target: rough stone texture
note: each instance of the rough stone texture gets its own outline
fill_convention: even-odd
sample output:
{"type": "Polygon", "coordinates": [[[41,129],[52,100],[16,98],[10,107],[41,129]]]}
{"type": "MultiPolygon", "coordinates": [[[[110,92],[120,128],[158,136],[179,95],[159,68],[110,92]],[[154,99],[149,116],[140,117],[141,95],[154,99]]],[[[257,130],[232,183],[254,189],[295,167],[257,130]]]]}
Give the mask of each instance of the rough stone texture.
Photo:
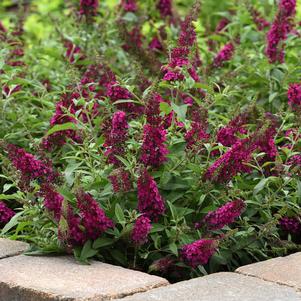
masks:
{"type": "Polygon", "coordinates": [[[0,301],[55,301],[62,300],[66,301],[79,300],[91,300],[95,301],[104,300],[109,300],[122,297],[139,292],[143,292],[150,289],[168,284],[167,280],[156,276],[152,276],[144,273],[98,262],[94,262],[90,265],[78,265],[73,258],[68,256],[56,257],[34,257],[21,255],[0,260],[0,301]]]}
{"type": "Polygon", "coordinates": [[[23,242],[0,238],[0,259],[12,256],[18,255],[22,253],[28,249],[29,245],[23,242]]]}
{"type": "Polygon", "coordinates": [[[248,265],[241,267],[236,270],[239,273],[243,274],[257,277],[266,280],[293,287],[301,291],[301,252],[294,254],[289,256],[276,258],[253,264],[248,265]]]}
{"type": "Polygon", "coordinates": [[[195,279],[156,289],[143,293],[117,300],[120,301],[301,301],[301,295],[292,288],[265,281],[263,280],[234,273],[219,273],[195,279]]]}

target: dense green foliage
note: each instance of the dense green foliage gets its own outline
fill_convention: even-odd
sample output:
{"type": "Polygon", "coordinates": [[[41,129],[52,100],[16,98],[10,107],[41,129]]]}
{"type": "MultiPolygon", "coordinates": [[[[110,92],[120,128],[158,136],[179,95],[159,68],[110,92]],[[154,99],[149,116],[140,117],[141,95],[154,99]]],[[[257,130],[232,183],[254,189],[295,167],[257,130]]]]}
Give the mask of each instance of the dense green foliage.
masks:
{"type": "MultiPolygon", "coordinates": [[[[289,107],[287,94],[290,84],[301,82],[301,26],[301,4],[299,0],[293,29],[289,34],[286,42],[284,63],[270,63],[265,53],[267,29],[258,30],[250,12],[251,6],[272,23],[279,6],[273,1],[217,1],[203,0],[200,12],[192,22],[198,38],[192,47],[189,61],[198,50],[203,64],[196,68],[201,80],[195,80],[189,75],[188,68],[183,67],[184,81],[163,80],[163,70],[168,64],[172,49],[177,46],[178,37],[181,32],[180,21],[189,15],[194,1],[173,1],[174,21],[161,17],[154,0],[138,1],[137,12],[126,12],[113,0],[100,1],[96,16],[89,19],[78,15],[78,1],[48,0],[33,0],[27,5],[12,6],[10,0],[0,3],[0,19],[7,30],[7,37],[0,40],[1,49],[0,62],[0,82],[2,93],[0,97],[0,199],[17,213],[3,228],[1,235],[30,242],[32,246],[30,254],[39,254],[73,252],[79,261],[84,262],[93,257],[104,261],[142,270],[162,274],[173,281],[224,270],[232,270],[241,265],[300,250],[301,232],[289,232],[279,226],[279,221],[285,217],[300,219],[301,191],[301,166],[291,160],[293,156],[301,154],[300,112],[289,107]],[[106,146],[113,114],[130,104],[139,107],[150,106],[156,92],[164,99],[159,106],[161,119],[167,119],[173,111],[171,123],[166,129],[167,160],[156,166],[141,162],[141,148],[144,140],[143,129],[149,121],[147,114],[132,117],[127,111],[128,132],[122,151],[117,157],[119,164],[109,164],[106,146]],[[57,182],[51,183],[64,199],[61,219],[57,220],[45,207],[43,197],[39,192],[43,183],[38,178],[30,182],[30,189],[20,184],[20,175],[8,156],[7,142],[14,144],[39,158],[49,158],[60,175],[57,182]],[[219,130],[240,114],[247,114],[246,120],[235,135],[237,140],[249,139],[247,147],[251,149],[253,144],[273,143],[276,153],[271,157],[265,152],[266,146],[253,149],[243,165],[248,166],[248,170],[240,170],[225,181],[214,180],[214,176],[205,177],[209,167],[232,148],[233,144],[225,146],[216,139],[219,130]],[[76,197],[80,189],[91,194],[115,225],[96,239],[88,239],[81,245],[68,241],[68,205],[78,213],[76,197]],[[137,208],[137,182],[145,166],[156,183],[166,206],[164,214],[153,220],[147,243],[137,246],[131,240],[133,225],[141,213],[137,208]],[[88,94],[72,99],[78,110],[65,112],[71,120],[52,126],[48,123],[55,112],[57,103],[64,98],[64,93],[82,92],[81,79],[91,64],[103,76],[113,72],[116,76],[116,83],[130,92],[131,97],[115,99],[106,93],[98,97],[96,91],[91,89],[88,94]],[[240,217],[220,229],[195,229],[194,225],[211,212],[231,201],[243,200],[245,207],[240,217]],[[202,238],[213,239],[216,243],[216,251],[207,264],[193,268],[181,257],[182,247],[202,238]],[[61,131],[77,132],[81,139],[70,139],[62,146],[42,150],[42,142],[50,136],[61,131]],[[114,192],[110,178],[120,170],[127,173],[131,188],[126,192],[114,192]],[[229,42],[233,43],[235,50],[233,57],[219,66],[213,66],[214,59],[222,47],[229,42]],[[187,147],[187,134],[197,125],[201,125],[208,137],[194,139],[192,147],[187,147]],[[8,62],[17,42],[24,51],[21,66],[11,66],[8,62]],[[147,45],[162,29],[163,49],[152,51],[147,45]],[[81,48],[72,60],[66,57],[66,40],[81,48]],[[128,34],[134,28],[141,28],[142,46],[135,45],[128,34]],[[170,260],[168,268],[160,271],[154,262],[165,257],[170,260]],[[228,24],[219,32],[215,28],[222,18],[227,18],[228,24]],[[12,32],[23,27],[25,32],[15,37],[12,32]],[[193,118],[194,111],[201,115],[201,122],[196,122],[193,118]],[[192,107],[184,99],[188,97],[194,102],[192,107]],[[145,88],[140,87],[148,81],[145,88]]],[[[225,172],[242,159],[234,156],[225,168],[225,172]]]]}

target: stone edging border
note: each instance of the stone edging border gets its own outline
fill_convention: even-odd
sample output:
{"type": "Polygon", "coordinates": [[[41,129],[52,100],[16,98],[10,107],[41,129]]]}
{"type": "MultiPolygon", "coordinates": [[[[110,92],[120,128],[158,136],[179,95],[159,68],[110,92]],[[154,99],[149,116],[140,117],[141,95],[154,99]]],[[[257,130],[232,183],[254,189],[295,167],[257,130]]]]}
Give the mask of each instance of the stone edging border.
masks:
{"type": "Polygon", "coordinates": [[[234,273],[227,272],[214,274],[170,285],[167,280],[163,278],[132,270],[95,261],[92,265],[86,266],[75,264],[75,260],[71,256],[49,257],[35,257],[19,255],[28,248],[28,244],[0,238],[0,301],[103,301],[107,300],[126,301],[266,301],[301,301],[301,252],[289,256],[276,258],[238,268],[234,273]]]}

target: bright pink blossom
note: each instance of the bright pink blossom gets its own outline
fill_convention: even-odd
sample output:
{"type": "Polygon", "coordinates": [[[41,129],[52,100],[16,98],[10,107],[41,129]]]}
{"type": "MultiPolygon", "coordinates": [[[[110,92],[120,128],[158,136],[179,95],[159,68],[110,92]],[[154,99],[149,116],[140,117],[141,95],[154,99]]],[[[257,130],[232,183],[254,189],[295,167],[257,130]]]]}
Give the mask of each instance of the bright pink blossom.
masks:
{"type": "Polygon", "coordinates": [[[236,143],[239,139],[236,135],[238,132],[236,128],[230,127],[224,127],[220,129],[217,134],[217,141],[225,146],[231,146],[236,143]]]}
{"type": "Polygon", "coordinates": [[[189,55],[191,51],[192,46],[196,43],[196,34],[193,22],[197,19],[200,9],[199,2],[197,5],[192,7],[190,12],[182,23],[181,25],[181,29],[177,45],[172,51],[168,65],[162,68],[164,75],[163,79],[169,81],[181,81],[185,78],[181,70],[184,67],[191,65],[189,59],[189,55]]]}
{"type": "Polygon", "coordinates": [[[143,43],[142,38],[143,40],[143,36],[139,27],[135,26],[130,32],[126,32],[127,35],[126,40],[126,44],[125,44],[121,47],[126,51],[135,50],[141,48],[142,48],[143,43]]]}
{"type": "MultiPolygon", "coordinates": [[[[81,98],[81,94],[77,92],[73,92],[71,93],[67,93],[62,95],[61,100],[56,104],[56,108],[55,113],[52,117],[50,121],[50,126],[52,127],[59,124],[72,123],[77,123],[76,119],[71,115],[75,115],[76,112],[82,108],[75,105],[74,100],[81,98]]],[[[57,147],[63,146],[66,143],[67,137],[76,142],[81,142],[81,138],[78,135],[75,130],[64,130],[56,132],[50,135],[43,139],[41,145],[43,149],[50,151],[57,147]]]]}
{"type": "Polygon", "coordinates": [[[57,192],[51,184],[47,183],[46,183],[41,186],[40,193],[40,194],[44,199],[44,205],[47,210],[52,214],[57,221],[59,221],[61,215],[62,205],[64,198],[62,195],[57,192]]]}
{"type": "Polygon", "coordinates": [[[20,184],[24,189],[28,189],[32,180],[37,180],[41,183],[45,182],[54,183],[58,176],[58,173],[54,171],[52,167],[50,162],[46,160],[39,160],[33,155],[27,152],[23,149],[16,146],[12,144],[8,144],[7,149],[9,158],[14,166],[21,174],[20,184]]]}
{"type": "Polygon", "coordinates": [[[128,127],[127,118],[125,113],[121,111],[117,111],[119,112],[115,112],[112,119],[112,123],[110,131],[106,136],[107,136],[104,145],[106,147],[106,151],[105,154],[108,158],[108,162],[117,166],[121,165],[120,164],[120,160],[115,156],[122,156],[124,153],[125,141],[127,140],[128,132],[128,127]]]}
{"type": "MultiPolygon", "coordinates": [[[[133,95],[130,91],[114,82],[107,84],[107,91],[106,96],[108,96],[112,102],[118,101],[121,100],[130,100],[135,99],[133,95]]],[[[131,102],[123,102],[125,103],[120,103],[116,105],[117,109],[123,111],[124,111],[132,115],[140,115],[143,111],[144,110],[143,106],[137,105],[131,102]]]]}
{"type": "Polygon", "coordinates": [[[153,93],[151,97],[149,97],[148,102],[145,108],[145,112],[146,118],[148,123],[155,126],[156,125],[160,125],[162,122],[162,118],[160,115],[160,103],[163,103],[164,101],[162,97],[159,93],[153,93]]]}
{"type": "Polygon", "coordinates": [[[202,125],[202,124],[195,122],[193,122],[191,128],[185,135],[185,140],[187,144],[187,148],[190,149],[198,143],[202,141],[203,142],[207,142],[210,137],[210,136],[206,131],[202,125]]]}
{"type": "Polygon", "coordinates": [[[191,119],[192,120],[191,129],[187,131],[187,132],[184,137],[187,144],[187,146],[186,144],[187,149],[192,149],[196,146],[198,146],[200,142],[202,143],[207,142],[210,137],[211,136],[207,133],[208,127],[208,112],[204,107],[200,107],[195,105],[193,99],[188,96],[184,94],[183,95],[184,98],[183,102],[187,104],[189,104],[189,108],[188,112],[191,119]]]}
{"type": "Polygon", "coordinates": [[[151,97],[149,97],[147,104],[146,104],[144,113],[145,113],[147,121],[147,123],[153,126],[158,126],[158,127],[162,126],[166,128],[170,127],[172,121],[173,113],[174,112],[172,112],[166,116],[161,116],[161,112],[160,105],[162,103],[169,103],[169,101],[165,101],[159,93],[153,93],[151,97]]]}
{"type": "Polygon", "coordinates": [[[192,66],[193,67],[188,68],[187,70],[192,79],[196,82],[200,82],[200,78],[198,74],[197,73],[196,69],[192,66]]]}
{"type": "Polygon", "coordinates": [[[80,0],[80,7],[79,11],[80,15],[84,15],[87,17],[95,16],[97,13],[97,9],[98,11],[99,4],[98,0],[80,0]]]}
{"type": "MultiPolygon", "coordinates": [[[[271,120],[270,119],[270,123],[263,132],[259,135],[258,136],[254,142],[254,144],[260,152],[264,152],[265,156],[259,159],[259,163],[262,165],[266,162],[274,162],[278,152],[275,143],[275,137],[277,133],[277,125],[275,121],[271,120]]],[[[267,118],[269,118],[269,116],[267,113],[267,118]]]]}
{"type": "Polygon", "coordinates": [[[296,13],[296,0],[281,0],[279,4],[279,10],[280,8],[282,15],[283,13],[286,17],[290,17],[295,15],[296,13]]]}
{"type": "Polygon", "coordinates": [[[217,25],[215,31],[217,33],[219,33],[224,30],[226,26],[230,23],[230,20],[226,18],[222,18],[217,25]]]}
{"type": "Polygon", "coordinates": [[[288,102],[290,107],[294,110],[298,112],[301,112],[301,84],[300,84],[294,83],[296,84],[291,84],[288,91],[288,102]]]}
{"type": "Polygon", "coordinates": [[[74,210],[69,204],[66,215],[64,217],[67,223],[67,229],[63,229],[63,223],[60,227],[59,232],[59,237],[62,241],[67,243],[67,246],[72,247],[80,245],[83,245],[86,241],[90,239],[94,240],[101,236],[106,230],[113,227],[114,225],[113,221],[106,216],[104,211],[97,202],[90,194],[81,191],[76,194],[77,200],[77,206],[80,212],[76,214],[74,210]]]}
{"type": "Polygon", "coordinates": [[[285,231],[292,234],[301,234],[301,219],[296,217],[284,217],[279,220],[279,222],[280,228],[285,231]]]}
{"type": "Polygon", "coordinates": [[[206,265],[212,255],[216,252],[217,245],[216,241],[209,239],[201,239],[189,244],[185,245],[182,247],[181,254],[182,257],[184,262],[188,265],[194,268],[195,268],[199,265],[206,265]]]}
{"type": "Polygon", "coordinates": [[[64,45],[66,48],[66,57],[70,63],[74,63],[76,60],[79,62],[84,59],[85,59],[85,55],[82,52],[81,48],[78,46],[74,44],[70,41],[66,40],[64,44],[64,45]]]}
{"type": "Polygon", "coordinates": [[[68,246],[73,247],[78,245],[82,245],[86,242],[87,238],[83,227],[81,224],[81,218],[78,214],[74,213],[74,212],[73,208],[69,205],[67,211],[67,213],[65,217],[67,224],[67,229],[64,229],[63,226],[60,226],[59,231],[59,239],[64,242],[66,242],[68,246]]]}
{"type": "Polygon", "coordinates": [[[110,176],[109,177],[109,181],[110,179],[113,189],[113,190],[115,193],[122,192],[129,192],[132,187],[132,185],[130,179],[130,175],[128,172],[121,168],[114,170],[110,176]]]}
{"type": "Polygon", "coordinates": [[[159,192],[157,185],[154,179],[148,174],[147,170],[144,170],[141,174],[138,180],[137,186],[138,192],[138,210],[153,221],[157,221],[160,216],[165,212],[165,204],[163,199],[159,192]]]}
{"type": "Polygon", "coordinates": [[[301,154],[295,154],[297,155],[292,155],[294,156],[290,157],[287,163],[288,165],[292,165],[294,167],[301,167],[301,154]]]}
{"type": "Polygon", "coordinates": [[[135,223],[133,230],[131,234],[131,239],[134,243],[136,245],[140,246],[146,243],[148,239],[148,235],[152,227],[151,222],[151,221],[147,216],[143,216],[143,215],[139,217],[138,218],[135,223]]]}
{"type": "Polygon", "coordinates": [[[183,74],[179,71],[166,70],[164,75],[163,79],[167,81],[183,81],[185,78],[183,74]]]}
{"type": "Polygon", "coordinates": [[[120,3],[121,7],[125,10],[123,11],[130,12],[136,12],[137,10],[137,5],[136,0],[121,0],[121,5],[120,3]]]}
{"type": "Polygon", "coordinates": [[[141,153],[140,158],[141,162],[143,162],[145,166],[149,166],[158,167],[163,163],[167,161],[166,155],[169,153],[167,148],[165,144],[167,131],[161,126],[153,126],[149,124],[144,125],[143,139],[143,143],[141,149],[141,153]]]}
{"type": "Polygon", "coordinates": [[[274,21],[267,35],[267,43],[266,54],[269,59],[270,63],[278,62],[283,63],[284,61],[284,55],[285,43],[288,34],[291,30],[293,25],[292,24],[292,20],[296,13],[296,0],[281,0],[279,4],[279,8],[274,21]]]}
{"type": "Polygon", "coordinates": [[[253,21],[255,24],[258,30],[261,31],[270,26],[270,22],[269,22],[262,17],[259,11],[252,7],[250,10],[250,11],[253,21]]]}
{"type": "Polygon", "coordinates": [[[234,54],[235,48],[233,43],[231,41],[224,46],[216,56],[214,59],[213,64],[214,67],[220,67],[224,64],[223,63],[231,60],[234,54]]]}
{"type": "Polygon", "coordinates": [[[80,211],[80,215],[82,219],[82,224],[85,229],[85,234],[87,239],[92,239],[94,240],[101,236],[101,234],[110,228],[114,227],[113,221],[106,216],[104,211],[99,205],[95,199],[88,193],[81,191],[77,195],[77,205],[80,211]]]}
{"type": "Polygon", "coordinates": [[[252,145],[251,139],[247,138],[241,140],[237,142],[223,155],[218,159],[209,167],[205,173],[204,178],[210,180],[214,182],[224,183],[230,181],[233,177],[239,173],[243,173],[250,172],[250,168],[246,165],[252,158],[252,152],[256,149],[256,145],[252,145]]]}
{"type": "Polygon", "coordinates": [[[15,212],[7,206],[4,202],[0,201],[0,226],[3,226],[10,221],[10,220],[15,214],[15,212]]]}
{"type": "Polygon", "coordinates": [[[217,141],[224,145],[229,147],[236,143],[239,139],[238,134],[246,134],[247,132],[244,126],[248,123],[249,119],[249,114],[247,113],[241,113],[232,120],[230,121],[228,125],[220,129],[217,133],[217,141]]]}
{"type": "Polygon", "coordinates": [[[193,21],[195,21],[195,16],[189,14],[181,25],[181,30],[180,35],[178,41],[178,46],[181,47],[185,47],[189,48],[193,46],[195,44],[196,40],[196,33],[194,25],[193,26],[193,21]]]}
{"type": "Polygon", "coordinates": [[[223,228],[224,226],[229,224],[233,222],[236,218],[240,216],[242,212],[245,208],[245,203],[241,200],[236,200],[227,203],[221,207],[214,211],[209,212],[204,218],[201,222],[200,225],[205,227],[210,230],[218,230],[223,228]]]}
{"type": "Polygon", "coordinates": [[[109,85],[108,84],[108,89],[107,96],[112,100],[110,101],[124,100],[133,98],[133,96],[131,92],[117,84],[113,83],[109,85]]]}
{"type": "Polygon", "coordinates": [[[158,38],[157,36],[154,36],[150,42],[149,44],[149,48],[153,50],[161,51],[163,50],[163,46],[161,42],[158,38]]]}
{"type": "Polygon", "coordinates": [[[172,0],[158,0],[157,7],[157,8],[160,12],[161,17],[164,18],[168,16],[172,16],[172,0]]]}
{"type": "Polygon", "coordinates": [[[172,68],[187,66],[189,63],[188,57],[189,53],[189,49],[185,47],[177,47],[173,49],[171,53],[171,57],[169,65],[172,68]]]}

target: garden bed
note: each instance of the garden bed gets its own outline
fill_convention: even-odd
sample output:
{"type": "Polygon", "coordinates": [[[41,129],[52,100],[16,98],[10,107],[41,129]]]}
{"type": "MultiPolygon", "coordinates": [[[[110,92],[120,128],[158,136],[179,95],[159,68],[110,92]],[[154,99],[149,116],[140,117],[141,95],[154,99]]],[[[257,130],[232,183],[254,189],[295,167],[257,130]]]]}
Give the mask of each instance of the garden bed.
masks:
{"type": "Polygon", "coordinates": [[[221,1],[137,1],[133,0],[79,1],[32,1],[10,11],[10,0],[0,4],[0,41],[1,45],[0,76],[2,96],[0,103],[0,236],[31,243],[27,255],[73,255],[79,263],[88,264],[94,260],[160,276],[173,283],[217,272],[234,271],[241,266],[300,251],[301,223],[301,139],[300,123],[301,105],[300,59],[301,51],[301,5],[294,0],[282,0],[276,3],[247,0],[239,4],[234,0],[221,1]]]}

